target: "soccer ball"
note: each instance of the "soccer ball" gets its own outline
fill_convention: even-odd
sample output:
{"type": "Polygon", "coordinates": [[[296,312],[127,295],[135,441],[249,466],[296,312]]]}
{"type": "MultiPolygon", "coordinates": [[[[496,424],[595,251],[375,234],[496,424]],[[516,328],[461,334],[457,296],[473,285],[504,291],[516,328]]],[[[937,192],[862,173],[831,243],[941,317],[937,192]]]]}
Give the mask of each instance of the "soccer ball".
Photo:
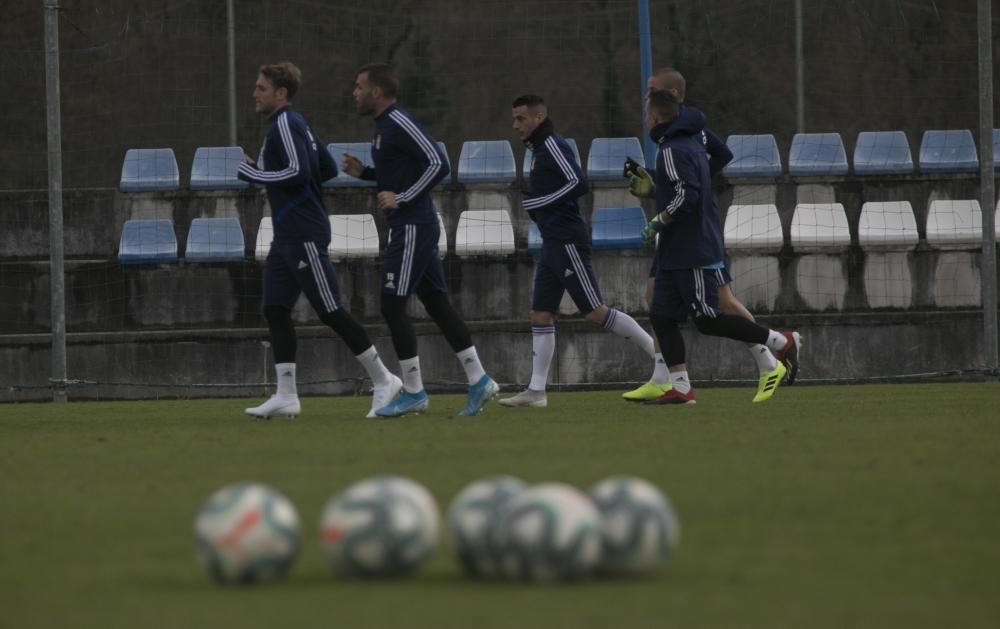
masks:
{"type": "Polygon", "coordinates": [[[439,532],[439,512],[433,497],[423,486],[409,479],[395,476],[380,476],[356,483],[331,499],[324,508],[320,525],[321,538],[334,572],[341,576],[382,577],[403,576],[414,572],[436,549],[439,532]]]}
{"type": "Polygon", "coordinates": [[[588,492],[600,512],[603,547],[602,571],[614,574],[639,575],[652,573],[667,563],[673,550],[679,542],[680,526],[669,501],[660,490],[650,483],[637,477],[614,476],[597,483],[588,492]]]}
{"type": "Polygon", "coordinates": [[[245,584],[270,582],[283,577],[294,561],[300,542],[299,518],[292,503],[279,492],[262,484],[243,483],[224,487],[210,496],[197,515],[194,525],[197,551],[202,564],[218,582],[226,584],[245,584]]]}
{"type": "Polygon", "coordinates": [[[464,488],[452,501],[447,516],[449,540],[458,560],[466,574],[470,576],[494,576],[498,574],[498,559],[495,536],[501,512],[508,500],[525,489],[527,484],[511,476],[495,476],[474,482],[464,488]]]}
{"type": "Polygon", "coordinates": [[[501,571],[507,577],[535,581],[571,580],[590,574],[598,564],[601,554],[600,515],[590,499],[578,489],[562,483],[544,483],[530,488],[511,498],[503,511],[497,533],[497,542],[501,560],[501,571]]]}

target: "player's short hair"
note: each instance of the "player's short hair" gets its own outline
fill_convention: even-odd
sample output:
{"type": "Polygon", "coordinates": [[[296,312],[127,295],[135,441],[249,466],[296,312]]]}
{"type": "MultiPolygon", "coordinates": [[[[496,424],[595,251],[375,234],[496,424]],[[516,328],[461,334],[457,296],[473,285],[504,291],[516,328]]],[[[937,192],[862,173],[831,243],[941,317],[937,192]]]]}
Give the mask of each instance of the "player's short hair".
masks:
{"type": "Polygon", "coordinates": [[[383,95],[388,98],[395,98],[399,90],[399,82],[394,69],[391,65],[383,63],[370,63],[363,66],[358,70],[357,75],[367,74],[367,80],[369,85],[379,87],[382,91],[383,95]]]}
{"type": "Polygon", "coordinates": [[[271,64],[260,65],[259,73],[269,80],[275,89],[282,88],[286,88],[288,100],[291,100],[295,95],[302,82],[302,75],[301,70],[294,64],[288,61],[271,64]]]}
{"type": "Polygon", "coordinates": [[[516,97],[512,103],[511,107],[515,108],[523,106],[530,108],[534,108],[540,106],[545,107],[544,98],[534,94],[526,94],[516,97]]]}
{"type": "Polygon", "coordinates": [[[654,72],[654,76],[660,79],[667,81],[669,85],[668,89],[671,88],[676,89],[679,97],[683,102],[686,94],[686,81],[683,75],[675,68],[667,66],[659,69],[654,72]]]}
{"type": "Polygon", "coordinates": [[[648,109],[659,117],[664,120],[671,120],[679,114],[679,101],[671,92],[660,91],[649,93],[646,105],[648,109]]]}

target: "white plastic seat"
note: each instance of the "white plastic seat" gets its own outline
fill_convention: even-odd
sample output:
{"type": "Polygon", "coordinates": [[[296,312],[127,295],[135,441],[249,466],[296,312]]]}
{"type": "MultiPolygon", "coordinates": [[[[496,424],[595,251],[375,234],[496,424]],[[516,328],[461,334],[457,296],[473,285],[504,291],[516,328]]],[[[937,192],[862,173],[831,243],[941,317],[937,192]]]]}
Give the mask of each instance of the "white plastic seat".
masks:
{"type": "Polygon", "coordinates": [[[783,242],[783,235],[780,218],[775,204],[762,204],[760,205],[731,205],[727,213],[724,229],[724,237],[726,249],[776,253],[781,249],[783,242]]]}
{"type": "Polygon", "coordinates": [[[506,210],[466,210],[460,215],[456,234],[455,250],[457,255],[461,256],[484,255],[513,255],[515,251],[514,234],[510,216],[506,210]]]}
{"type": "Polygon", "coordinates": [[[865,250],[911,250],[917,245],[919,238],[917,227],[911,204],[907,201],[897,201],[895,202],[867,202],[863,204],[859,224],[859,243],[865,250]]]}
{"type": "Polygon", "coordinates": [[[790,238],[792,246],[796,251],[807,252],[841,251],[850,245],[850,234],[847,220],[843,205],[839,203],[799,203],[795,208],[790,230],[790,238]]]}
{"type": "Polygon", "coordinates": [[[930,201],[928,209],[926,227],[927,242],[938,249],[976,249],[982,241],[982,214],[978,200],[939,200],[930,201]]]}
{"type": "Polygon", "coordinates": [[[796,281],[799,294],[812,310],[822,311],[843,309],[847,291],[847,284],[843,253],[850,244],[850,234],[845,211],[841,203],[803,203],[796,206],[791,225],[790,236],[792,246],[800,255],[796,262],[796,281]]]}
{"type": "Polygon", "coordinates": [[[257,261],[261,262],[265,261],[268,254],[273,236],[273,230],[272,219],[268,216],[264,216],[261,220],[257,232],[255,250],[255,257],[257,261]]]}
{"type": "Polygon", "coordinates": [[[331,215],[329,219],[331,228],[331,241],[327,251],[332,259],[369,258],[376,258],[379,254],[379,236],[374,216],[370,214],[356,214],[354,215],[331,215]]]}

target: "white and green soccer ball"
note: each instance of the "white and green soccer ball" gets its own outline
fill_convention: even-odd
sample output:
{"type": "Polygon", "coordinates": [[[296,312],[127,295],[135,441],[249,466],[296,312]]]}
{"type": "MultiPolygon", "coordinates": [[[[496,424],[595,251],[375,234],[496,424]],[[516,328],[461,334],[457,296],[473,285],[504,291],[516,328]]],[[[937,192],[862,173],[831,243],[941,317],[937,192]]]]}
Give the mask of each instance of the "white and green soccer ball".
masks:
{"type": "Polygon", "coordinates": [[[599,513],[587,495],[572,486],[560,483],[546,483],[529,488],[510,499],[503,510],[497,532],[497,540],[502,574],[509,578],[543,582],[578,579],[591,574],[596,568],[600,560],[602,548],[599,513]]]}
{"type": "Polygon", "coordinates": [[[497,529],[502,511],[509,499],[524,490],[527,486],[522,480],[509,476],[495,476],[473,482],[464,488],[451,502],[447,515],[448,538],[458,561],[466,575],[476,577],[490,577],[499,575],[499,558],[496,540],[497,529]]]}
{"type": "Polygon", "coordinates": [[[413,573],[435,552],[438,543],[440,519],[438,508],[431,494],[421,485],[409,479],[396,476],[380,476],[356,483],[330,499],[323,511],[320,524],[321,539],[333,571],[340,576],[379,577],[397,577],[413,573]]]}
{"type": "Polygon", "coordinates": [[[603,547],[602,572],[621,575],[643,575],[653,573],[667,564],[680,539],[680,525],[669,500],[656,486],[640,478],[621,476],[613,476],[594,485],[589,491],[590,496],[600,512],[603,547]]]}
{"type": "Polygon", "coordinates": [[[274,489],[261,484],[243,483],[225,487],[212,494],[201,508],[194,523],[197,553],[201,562],[216,581],[226,584],[247,584],[271,582],[283,577],[294,562],[300,542],[300,524],[295,508],[286,497],[274,489]]]}

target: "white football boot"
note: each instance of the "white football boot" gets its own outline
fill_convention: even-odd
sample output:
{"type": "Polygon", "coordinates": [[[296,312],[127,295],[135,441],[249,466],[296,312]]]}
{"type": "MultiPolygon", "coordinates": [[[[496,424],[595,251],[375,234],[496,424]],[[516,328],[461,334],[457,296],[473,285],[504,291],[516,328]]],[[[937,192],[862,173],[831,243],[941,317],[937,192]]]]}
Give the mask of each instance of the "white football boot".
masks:
{"type": "Polygon", "coordinates": [[[286,418],[296,418],[301,412],[301,407],[298,396],[293,394],[275,394],[264,403],[256,407],[246,408],[245,413],[250,416],[263,419],[270,419],[271,417],[286,418]]]}
{"type": "Polygon", "coordinates": [[[390,403],[399,393],[402,387],[402,380],[394,374],[390,374],[390,381],[383,385],[376,385],[373,389],[372,403],[371,408],[366,418],[376,418],[376,410],[384,407],[390,403]]]}

